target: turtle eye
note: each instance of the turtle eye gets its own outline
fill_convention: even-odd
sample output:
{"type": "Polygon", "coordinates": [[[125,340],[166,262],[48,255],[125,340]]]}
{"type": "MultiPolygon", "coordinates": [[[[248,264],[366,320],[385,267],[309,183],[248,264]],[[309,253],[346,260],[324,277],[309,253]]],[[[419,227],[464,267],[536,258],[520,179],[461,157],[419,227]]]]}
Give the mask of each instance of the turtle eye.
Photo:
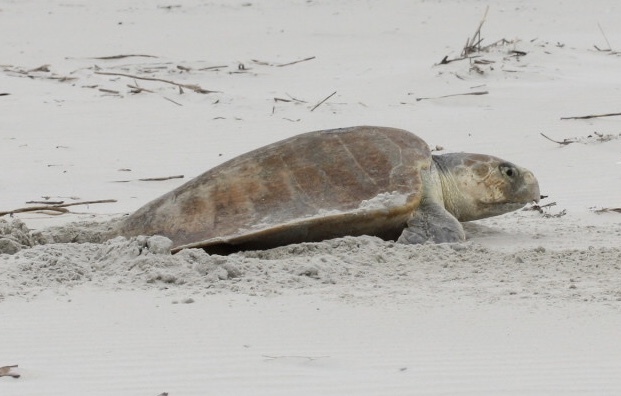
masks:
{"type": "Polygon", "coordinates": [[[513,166],[508,164],[502,164],[500,165],[499,166],[500,172],[504,175],[510,178],[518,177],[519,173],[519,172],[516,167],[513,166]]]}

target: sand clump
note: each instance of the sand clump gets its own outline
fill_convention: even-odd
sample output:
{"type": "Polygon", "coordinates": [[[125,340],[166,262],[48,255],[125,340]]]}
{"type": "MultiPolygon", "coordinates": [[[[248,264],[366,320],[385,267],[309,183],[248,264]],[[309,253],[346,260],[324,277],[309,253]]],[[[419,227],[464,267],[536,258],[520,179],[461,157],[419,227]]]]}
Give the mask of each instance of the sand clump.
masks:
{"type": "MultiPolygon", "coordinates": [[[[0,255],[0,299],[15,297],[30,298],[46,290],[59,290],[88,284],[107,289],[153,289],[181,291],[187,295],[203,295],[223,292],[265,296],[282,294],[292,290],[308,294],[319,293],[327,297],[346,298],[383,296],[394,301],[401,299],[432,302],[442,295],[444,300],[468,298],[491,303],[508,299],[556,304],[572,301],[589,302],[621,307],[621,288],[615,280],[621,267],[621,249],[604,247],[556,251],[540,247],[501,252],[473,243],[410,246],[385,241],[372,237],[345,237],[322,242],[291,245],[263,251],[246,251],[226,256],[210,255],[200,249],[186,249],[175,255],[169,254],[171,241],[162,236],[125,238],[119,237],[98,243],[56,243],[49,235],[50,230],[31,233],[18,221],[1,223],[2,239],[19,245],[20,249],[0,255]]],[[[83,239],[88,234],[79,232],[87,223],[65,225],[55,238],[61,240],[78,233],[83,239]]],[[[96,239],[111,225],[100,225],[89,234],[96,239]]]]}

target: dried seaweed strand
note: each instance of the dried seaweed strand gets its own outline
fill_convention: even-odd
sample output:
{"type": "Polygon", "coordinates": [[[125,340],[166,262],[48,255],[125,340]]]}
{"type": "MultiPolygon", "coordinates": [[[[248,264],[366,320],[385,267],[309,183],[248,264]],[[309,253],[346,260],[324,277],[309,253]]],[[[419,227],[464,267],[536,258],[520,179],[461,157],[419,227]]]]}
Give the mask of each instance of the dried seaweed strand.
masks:
{"type": "Polygon", "coordinates": [[[334,92],[318,103],[310,110],[311,112],[313,111],[329,99],[337,93],[337,91],[334,91],[334,92]]]}
{"type": "Polygon", "coordinates": [[[106,72],[102,72],[96,71],[95,74],[102,75],[117,76],[136,79],[161,82],[177,86],[177,87],[186,88],[191,90],[197,93],[206,94],[220,92],[216,91],[207,90],[202,88],[198,85],[192,84],[183,84],[179,83],[169,80],[159,78],[151,77],[144,77],[123,73],[106,72]]]}
{"type": "Polygon", "coordinates": [[[114,203],[118,200],[110,199],[105,200],[87,201],[71,203],[54,205],[47,205],[28,207],[20,208],[8,211],[0,212],[0,216],[11,215],[17,213],[37,211],[44,210],[61,211],[66,212],[63,208],[71,206],[84,205],[96,204],[101,203],[114,203]]]}
{"type": "Polygon", "coordinates": [[[600,118],[602,117],[621,116],[621,113],[608,113],[606,114],[589,115],[583,116],[561,117],[560,120],[582,119],[600,118]]]}

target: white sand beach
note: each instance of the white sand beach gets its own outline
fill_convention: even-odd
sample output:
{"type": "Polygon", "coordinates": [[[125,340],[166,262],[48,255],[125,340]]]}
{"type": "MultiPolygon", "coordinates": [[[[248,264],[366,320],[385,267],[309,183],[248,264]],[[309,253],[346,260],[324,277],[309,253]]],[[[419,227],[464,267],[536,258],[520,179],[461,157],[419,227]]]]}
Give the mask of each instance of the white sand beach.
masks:
{"type": "Polygon", "coordinates": [[[621,26],[621,4],[612,0],[585,2],[517,1],[293,0],[53,1],[0,1],[0,159],[0,212],[50,203],[98,202],[66,207],[67,212],[31,211],[0,216],[0,376],[0,396],[67,395],[172,396],[201,395],[618,395],[621,389],[621,115],[621,26]],[[496,155],[534,171],[544,197],[539,206],[465,224],[466,243],[414,246],[362,236],[217,256],[192,248],[173,255],[147,251],[144,240],[116,238],[102,243],[38,243],[38,236],[51,230],[71,242],[88,239],[84,229],[119,218],[219,164],[261,146],[308,131],[371,124],[413,131],[438,152],[476,152],[496,155]],[[479,49],[462,60],[462,49],[480,28],[479,49]],[[11,368],[20,377],[1,376],[3,365],[11,368]]]}

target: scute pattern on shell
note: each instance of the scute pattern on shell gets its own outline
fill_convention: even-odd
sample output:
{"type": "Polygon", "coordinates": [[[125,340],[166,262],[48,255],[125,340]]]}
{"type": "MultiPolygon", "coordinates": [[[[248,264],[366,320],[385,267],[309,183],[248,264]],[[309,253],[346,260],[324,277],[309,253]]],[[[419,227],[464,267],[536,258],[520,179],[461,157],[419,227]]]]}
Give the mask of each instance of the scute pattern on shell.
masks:
{"type": "Polygon", "coordinates": [[[431,153],[426,143],[411,132],[392,128],[362,126],[349,128],[319,131],[298,135],[244,154],[210,170],[167,194],[149,203],[127,218],[121,228],[121,235],[163,235],[173,240],[175,249],[188,246],[217,249],[234,246],[233,250],[263,248],[297,242],[316,241],[340,236],[369,234],[387,238],[396,238],[404,227],[408,218],[418,205],[421,197],[422,183],[420,171],[430,167],[431,153]],[[406,195],[404,206],[360,209],[361,203],[386,193],[406,195]]]}

